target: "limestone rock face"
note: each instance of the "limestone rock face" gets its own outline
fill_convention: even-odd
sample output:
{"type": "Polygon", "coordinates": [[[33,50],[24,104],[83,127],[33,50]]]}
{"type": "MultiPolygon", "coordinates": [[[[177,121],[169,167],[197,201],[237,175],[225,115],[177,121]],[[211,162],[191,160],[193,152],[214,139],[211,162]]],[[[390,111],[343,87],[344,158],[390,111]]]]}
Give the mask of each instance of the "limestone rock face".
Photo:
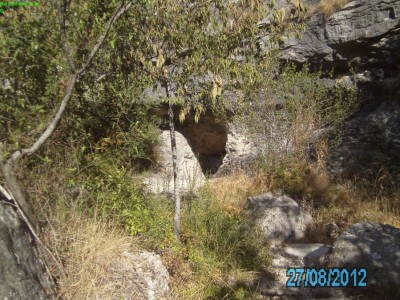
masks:
{"type": "Polygon", "coordinates": [[[361,222],[352,226],[341,234],[334,244],[334,249],[332,255],[332,265],[339,267],[347,267],[348,269],[357,268],[367,268],[367,282],[369,287],[380,293],[379,296],[385,298],[397,299],[400,295],[400,229],[387,225],[365,222],[361,222]]]}
{"type": "Polygon", "coordinates": [[[302,209],[295,201],[286,195],[276,198],[270,193],[259,195],[259,196],[248,198],[248,207],[254,212],[257,224],[262,230],[266,239],[274,243],[289,242],[298,240],[304,237],[307,227],[313,224],[313,220],[310,214],[302,209]]]}
{"type": "Polygon", "coordinates": [[[328,257],[332,250],[332,247],[324,244],[289,244],[285,246],[279,245],[273,246],[270,250],[272,257],[272,263],[269,276],[265,276],[255,283],[254,287],[264,295],[271,297],[279,297],[279,299],[347,299],[342,290],[330,288],[313,288],[309,287],[295,288],[286,287],[286,283],[288,279],[287,270],[294,267],[301,268],[307,268],[314,267],[318,268],[327,267],[328,257]]]}
{"type": "MultiPolygon", "coordinates": [[[[329,16],[319,13],[314,14],[307,22],[308,28],[299,40],[294,37],[285,38],[280,54],[282,60],[302,64],[307,63],[312,70],[322,70],[326,74],[334,68],[333,82],[340,83],[345,79],[349,82],[350,66],[356,73],[353,82],[360,89],[362,102],[356,112],[343,125],[341,143],[332,151],[328,158],[330,174],[337,177],[349,176],[374,180],[390,174],[393,180],[400,178],[399,168],[400,130],[399,104],[400,74],[400,0],[357,0],[351,1],[336,12],[329,16]],[[380,173],[383,169],[387,173],[380,173]]],[[[268,34],[262,40],[267,48],[268,34]]],[[[306,1],[311,5],[317,5],[319,1],[306,1]]],[[[280,5],[284,5],[283,1],[278,1],[280,5]]]]}
{"type": "Polygon", "coordinates": [[[51,299],[51,295],[52,287],[45,273],[45,267],[39,259],[26,228],[20,221],[18,216],[11,206],[3,203],[2,199],[0,199],[0,293],[0,299],[20,300],[29,299],[51,299]]]}
{"type": "Polygon", "coordinates": [[[159,255],[149,252],[141,252],[137,254],[134,254],[126,250],[117,261],[112,262],[109,271],[109,280],[122,284],[115,291],[116,298],[127,300],[133,299],[144,300],[151,300],[166,299],[169,288],[169,275],[167,270],[163,264],[159,255]]]}
{"type": "Polygon", "coordinates": [[[283,50],[281,54],[283,59],[302,63],[306,62],[317,65],[323,65],[328,68],[348,68],[348,62],[364,67],[392,68],[394,63],[398,63],[400,56],[400,45],[398,41],[400,34],[400,2],[396,0],[358,0],[350,2],[337,12],[328,17],[317,13],[308,22],[309,29],[305,32],[300,40],[293,38],[287,39],[283,50]]]}
{"type": "Polygon", "coordinates": [[[381,177],[386,174],[380,172],[383,170],[400,179],[400,161],[399,157],[400,149],[400,103],[385,101],[368,109],[367,107],[351,120],[346,125],[340,145],[335,149],[331,153],[328,166],[331,174],[338,177],[344,175],[350,177],[354,177],[371,178],[376,179],[381,177]]]}
{"type": "Polygon", "coordinates": [[[222,164],[217,173],[217,176],[229,174],[232,171],[240,169],[244,170],[248,169],[251,163],[255,158],[257,154],[257,150],[255,145],[247,138],[245,134],[241,132],[235,125],[229,123],[228,128],[229,128],[225,148],[226,153],[223,160],[222,164]]]}
{"type": "Polygon", "coordinates": [[[215,174],[222,164],[225,153],[225,148],[227,141],[227,127],[224,122],[220,122],[214,117],[207,114],[201,117],[197,124],[191,114],[182,124],[177,124],[177,129],[183,134],[192,150],[198,159],[201,167],[204,174],[215,174]]]}
{"type": "MultiPolygon", "coordinates": [[[[196,156],[192,150],[184,136],[180,132],[175,132],[176,136],[178,169],[178,181],[180,191],[184,192],[193,189],[195,189],[203,184],[205,180],[205,176],[202,172],[202,169],[196,156]]],[[[155,193],[163,193],[161,192],[169,193],[173,191],[174,186],[173,177],[171,144],[169,131],[163,131],[161,134],[160,161],[159,172],[155,174],[151,174],[151,176],[145,180],[145,184],[148,186],[149,190],[155,193]]]]}

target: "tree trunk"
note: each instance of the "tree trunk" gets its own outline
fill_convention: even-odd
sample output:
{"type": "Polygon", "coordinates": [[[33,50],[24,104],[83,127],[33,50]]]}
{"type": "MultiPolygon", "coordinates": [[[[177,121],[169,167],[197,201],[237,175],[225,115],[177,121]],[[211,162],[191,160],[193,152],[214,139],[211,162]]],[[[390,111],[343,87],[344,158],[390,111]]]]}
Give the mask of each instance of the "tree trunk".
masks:
{"type": "MultiPolygon", "coordinates": [[[[168,114],[171,143],[172,157],[173,172],[174,186],[173,197],[175,205],[174,216],[174,233],[178,241],[180,241],[180,207],[181,197],[179,189],[178,178],[177,152],[175,132],[174,119],[174,113],[172,108],[172,104],[169,104],[168,114]]],[[[169,87],[167,82],[165,88],[168,99],[170,98],[169,87]]]]}
{"type": "MultiPolygon", "coordinates": [[[[33,212],[32,206],[27,202],[23,191],[22,190],[18,180],[15,173],[13,166],[13,160],[2,161],[2,158],[0,157],[0,169],[4,177],[6,185],[17,202],[30,223],[36,231],[38,224],[33,212]]],[[[2,156],[3,154],[0,150],[0,156],[2,156]]]]}
{"type": "Polygon", "coordinates": [[[22,222],[16,211],[13,209],[12,204],[8,203],[4,197],[0,192],[0,271],[0,299],[14,299],[18,300],[27,299],[50,299],[54,298],[54,288],[46,273],[46,268],[38,253],[38,249],[34,246],[28,229],[22,222]]]}

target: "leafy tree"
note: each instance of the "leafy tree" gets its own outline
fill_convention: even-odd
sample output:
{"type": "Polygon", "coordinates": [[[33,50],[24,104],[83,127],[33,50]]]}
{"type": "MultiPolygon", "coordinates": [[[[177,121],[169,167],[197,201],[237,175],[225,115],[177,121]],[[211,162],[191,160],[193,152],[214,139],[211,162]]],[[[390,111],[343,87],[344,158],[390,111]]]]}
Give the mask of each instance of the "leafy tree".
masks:
{"type": "Polygon", "coordinates": [[[115,24],[131,7],[141,7],[144,2],[118,1],[110,1],[106,5],[99,1],[88,2],[55,0],[51,3],[46,3],[37,8],[24,8],[8,9],[0,18],[0,44],[0,79],[2,84],[0,90],[0,123],[1,127],[0,146],[0,167],[5,186],[0,185],[0,191],[17,210],[38,243],[43,244],[35,232],[36,222],[30,205],[26,199],[16,174],[17,163],[24,158],[36,154],[53,134],[71,101],[76,88],[93,65],[102,46],[106,43],[115,24]],[[92,18],[92,22],[83,22],[82,17],[92,18]],[[82,4],[87,10],[82,9],[82,4]],[[27,9],[32,10],[28,14],[27,9]]]}
{"type": "Polygon", "coordinates": [[[147,16],[143,21],[142,27],[145,34],[138,36],[138,46],[135,50],[135,62],[140,65],[144,72],[151,77],[158,87],[164,91],[164,99],[168,106],[168,117],[171,140],[174,181],[174,200],[175,204],[174,225],[174,233],[179,241],[180,231],[180,196],[177,178],[178,173],[176,148],[174,107],[179,108],[179,119],[182,123],[189,113],[193,113],[196,123],[207,108],[216,111],[223,111],[226,103],[223,97],[223,90],[230,87],[238,87],[244,84],[251,84],[254,65],[254,58],[250,53],[256,53],[257,47],[256,39],[258,30],[257,23],[263,13],[264,8],[262,2],[257,0],[241,1],[213,1],[205,0],[195,1],[177,0],[156,0],[148,8],[147,16]]]}

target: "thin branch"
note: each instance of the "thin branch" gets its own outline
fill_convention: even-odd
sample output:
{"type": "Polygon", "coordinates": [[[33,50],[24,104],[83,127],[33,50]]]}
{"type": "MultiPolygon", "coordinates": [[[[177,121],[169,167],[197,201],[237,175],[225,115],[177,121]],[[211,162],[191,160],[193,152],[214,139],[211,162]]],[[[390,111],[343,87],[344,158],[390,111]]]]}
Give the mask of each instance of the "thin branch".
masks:
{"type": "Polygon", "coordinates": [[[65,22],[65,18],[63,13],[63,9],[59,0],[54,2],[56,3],[55,4],[58,16],[61,34],[61,37],[63,49],[67,59],[69,65],[73,73],[77,72],[76,71],[75,65],[73,60],[71,56],[71,50],[68,43],[66,31],[65,22]]]}
{"type": "Polygon", "coordinates": [[[17,151],[11,156],[11,160],[14,162],[23,156],[27,155],[31,155],[39,149],[47,140],[51,136],[59,122],[65,110],[70,99],[71,99],[78,75],[73,75],[71,79],[65,95],[56,114],[54,118],[43,133],[30,148],[24,149],[17,151]]]}
{"type": "Polygon", "coordinates": [[[132,2],[125,4],[123,0],[120,5],[116,10],[110,20],[103,34],[99,39],[97,43],[93,48],[87,60],[87,61],[81,69],[77,72],[79,75],[83,73],[93,61],[93,59],[103,43],[109,33],[109,32],[111,28],[118,19],[132,6],[132,2]]]}
{"type": "Polygon", "coordinates": [[[12,202],[13,198],[9,192],[0,184],[0,191],[5,197],[8,202],[12,202]]]}

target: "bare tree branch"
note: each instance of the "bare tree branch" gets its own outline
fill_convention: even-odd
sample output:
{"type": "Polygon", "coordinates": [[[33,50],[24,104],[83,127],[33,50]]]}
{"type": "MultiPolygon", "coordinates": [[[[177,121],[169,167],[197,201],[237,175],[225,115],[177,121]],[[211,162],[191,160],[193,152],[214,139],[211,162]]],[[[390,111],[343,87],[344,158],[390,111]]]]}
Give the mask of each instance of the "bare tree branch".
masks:
{"type": "MultiPolygon", "coordinates": [[[[32,208],[27,202],[18,180],[15,174],[11,159],[4,161],[3,159],[4,155],[0,148],[0,169],[3,173],[5,182],[10,194],[13,199],[18,201],[18,204],[22,209],[29,220],[31,224],[37,224],[36,220],[34,216],[32,208]]],[[[6,198],[9,199],[9,197],[6,198]]]]}
{"type": "Polygon", "coordinates": [[[91,63],[92,63],[93,59],[108,35],[111,28],[116,21],[132,6],[132,2],[125,4],[123,0],[117,9],[116,9],[107,26],[104,32],[100,38],[99,39],[97,43],[93,48],[86,62],[81,69],[77,72],[79,75],[83,73],[91,63]]]}
{"type": "Polygon", "coordinates": [[[71,56],[71,50],[68,43],[65,24],[65,18],[63,12],[64,11],[60,2],[60,0],[56,1],[54,1],[55,3],[56,8],[59,21],[61,37],[63,49],[67,59],[69,65],[73,73],[77,72],[76,71],[75,65],[73,60],[71,56]]]}
{"type": "Polygon", "coordinates": [[[11,160],[14,162],[23,156],[27,155],[31,155],[37,151],[47,140],[51,136],[59,122],[66,108],[68,103],[72,96],[73,92],[78,76],[78,75],[74,74],[71,79],[65,95],[55,116],[41,136],[40,136],[30,148],[24,149],[17,151],[11,156],[11,160]]]}

